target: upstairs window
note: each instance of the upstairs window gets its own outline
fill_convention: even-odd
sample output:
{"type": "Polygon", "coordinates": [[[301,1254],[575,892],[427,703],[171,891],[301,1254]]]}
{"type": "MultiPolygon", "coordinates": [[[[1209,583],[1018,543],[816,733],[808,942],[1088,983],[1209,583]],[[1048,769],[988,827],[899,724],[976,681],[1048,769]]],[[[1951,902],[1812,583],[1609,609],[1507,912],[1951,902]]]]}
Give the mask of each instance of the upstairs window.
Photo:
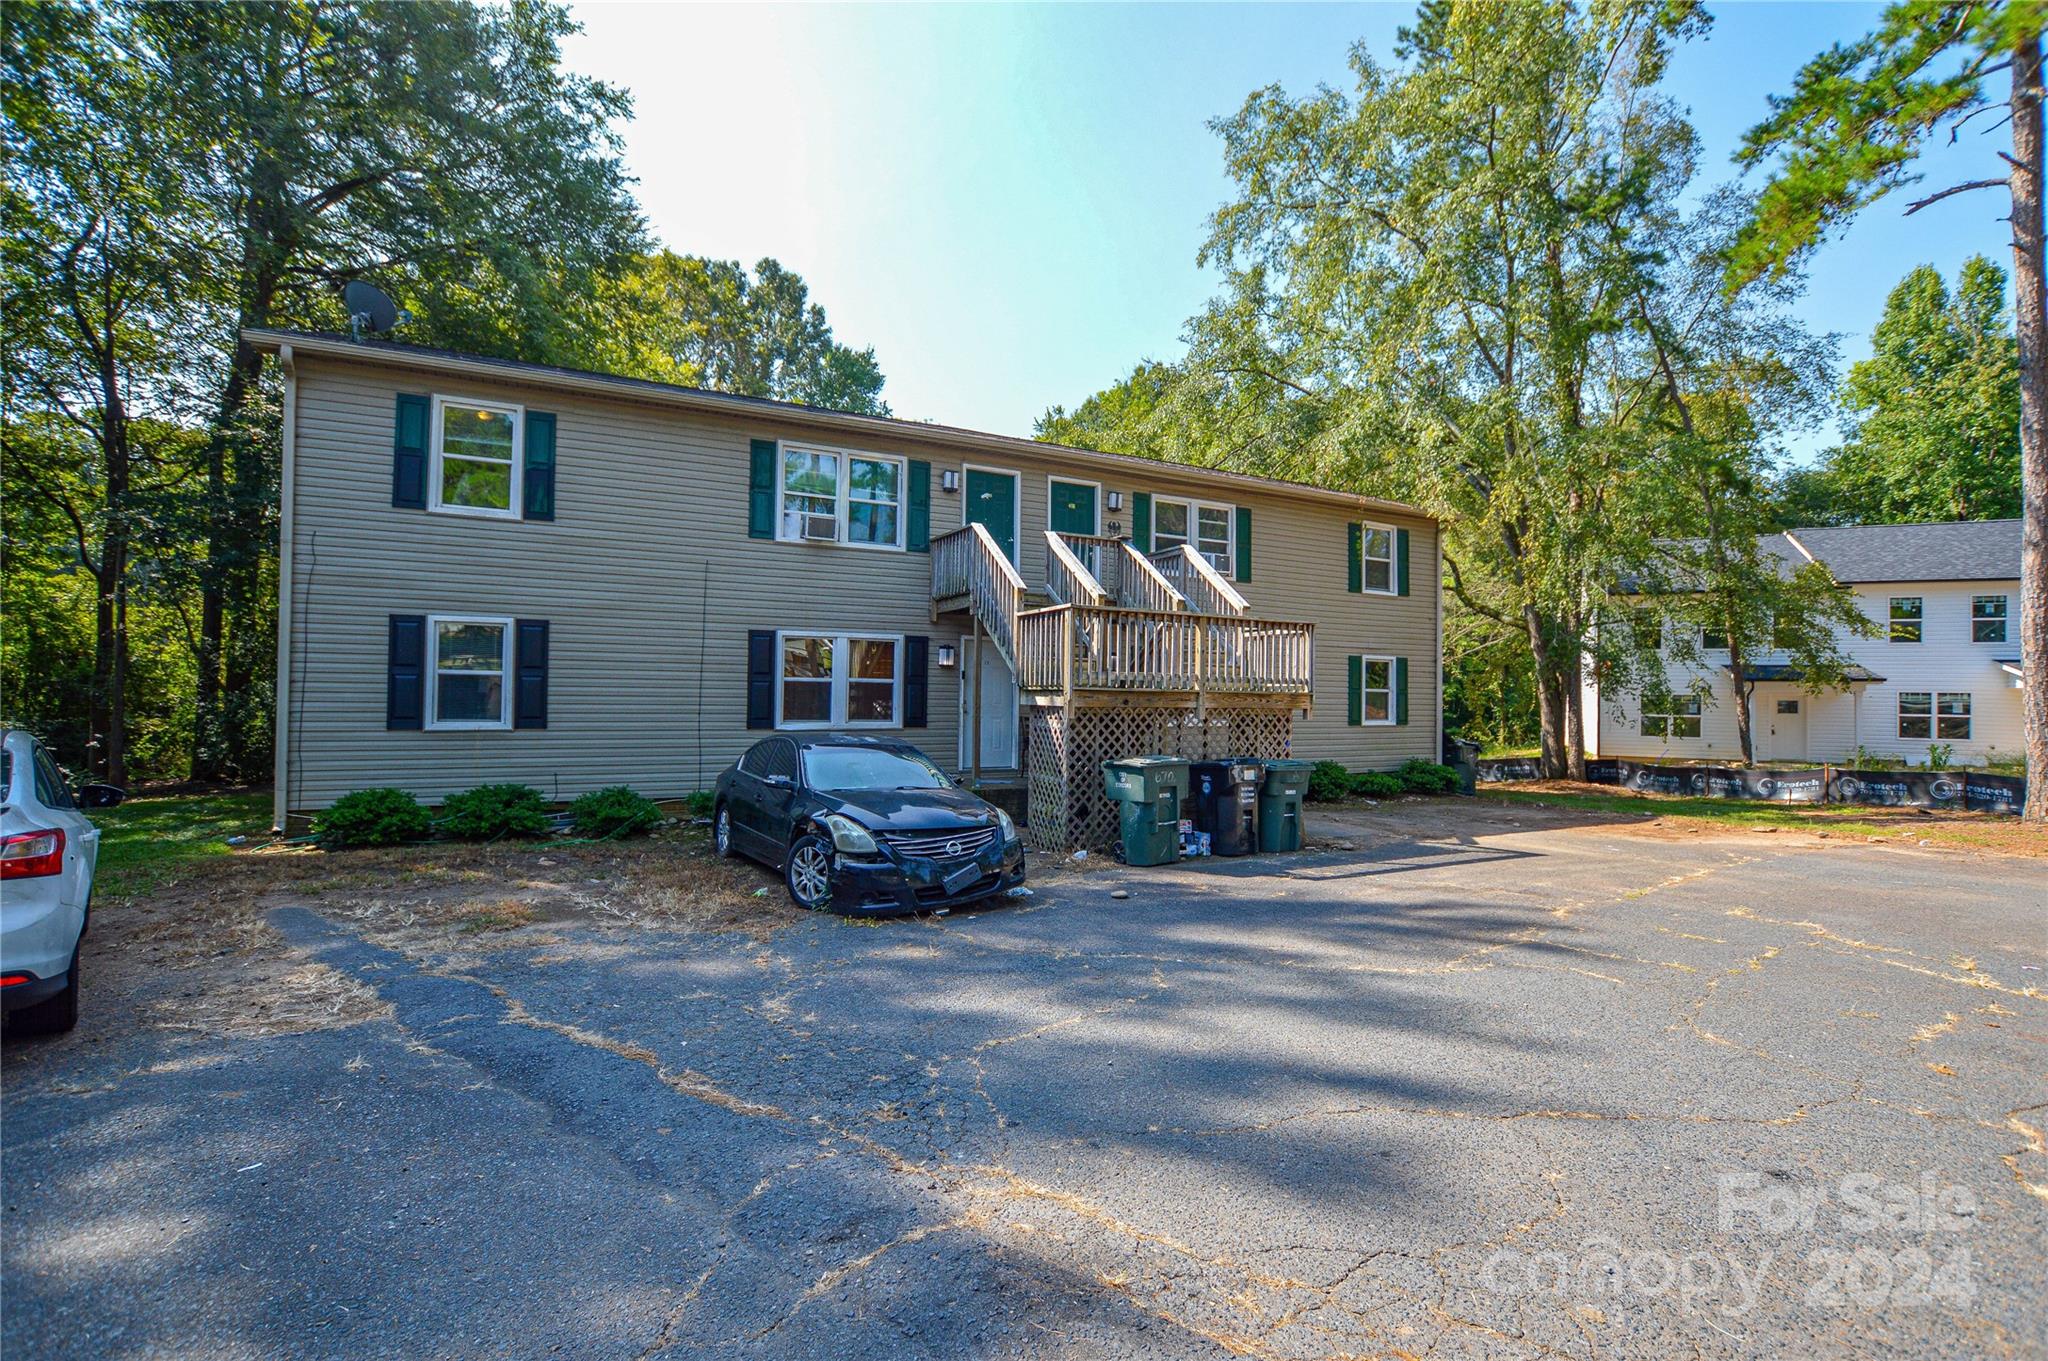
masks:
{"type": "Polygon", "coordinates": [[[1894,642],[1917,643],[1922,642],[1923,597],[1891,597],[1889,604],[1889,640],[1894,642]]]}
{"type": "Polygon", "coordinates": [[[432,433],[431,508],[440,512],[518,519],[521,514],[522,470],[519,453],[523,411],[521,407],[436,397],[432,433]]]}
{"type": "Polygon", "coordinates": [[[906,462],[901,458],[785,443],[782,448],[777,537],[785,540],[833,543],[895,549],[903,548],[906,462]]]}
{"type": "Polygon", "coordinates": [[[1395,534],[1391,528],[1368,523],[1361,526],[1361,541],[1362,584],[1364,591],[1391,594],[1396,590],[1394,568],[1395,534]]]}
{"type": "Polygon", "coordinates": [[[1640,715],[1640,732],[1642,736],[1672,738],[1698,738],[1701,734],[1701,701],[1698,695],[1681,695],[1671,697],[1669,705],[1654,712],[1647,709],[1640,715]]]}
{"type": "Polygon", "coordinates": [[[1973,596],[1972,625],[1972,641],[1978,643],[2005,643],[2008,637],[2007,630],[2008,596],[2002,595],[1973,596]]]}
{"type": "Polygon", "coordinates": [[[1727,637],[1720,627],[1713,625],[1703,625],[1701,629],[1701,647],[1706,650],[1725,650],[1729,647],[1727,637]]]}
{"type": "MultiPolygon", "coordinates": [[[[1191,544],[1225,577],[1232,576],[1234,565],[1234,506],[1154,497],[1153,551],[1168,549],[1184,544],[1191,544]]],[[[1368,562],[1368,589],[1376,589],[1371,587],[1370,566],[1368,562]]]]}

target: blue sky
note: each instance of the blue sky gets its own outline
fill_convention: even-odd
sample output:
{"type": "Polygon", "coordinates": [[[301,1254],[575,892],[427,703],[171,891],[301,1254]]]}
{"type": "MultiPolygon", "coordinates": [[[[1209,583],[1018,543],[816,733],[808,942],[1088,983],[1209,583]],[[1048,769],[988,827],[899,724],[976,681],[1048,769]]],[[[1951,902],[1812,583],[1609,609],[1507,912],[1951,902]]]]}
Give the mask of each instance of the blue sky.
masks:
{"type": "MultiPolygon", "coordinates": [[[[674,250],[746,261],[772,255],[805,277],[842,340],[876,347],[896,414],[1021,435],[1050,403],[1075,404],[1146,357],[1176,358],[1184,324],[1214,292],[1215,277],[1195,264],[1209,214],[1230,196],[1217,139],[1205,125],[1269,82],[1301,94],[1324,82],[1348,87],[1347,49],[1360,39],[1386,61],[1412,5],[1226,5],[678,6],[605,3],[575,6],[587,32],[566,44],[567,63],[634,93],[627,158],[653,229],[674,250]]],[[[1730,152],[1808,56],[1869,30],[1879,6],[1847,3],[1716,4],[1711,37],[1682,51],[1668,83],[1704,139],[1706,177],[1733,178],[1730,152]]],[[[1914,264],[1933,262],[1949,275],[1972,252],[2009,260],[2002,193],[1963,195],[1904,220],[1900,195],[1875,207],[1815,259],[1802,317],[1814,330],[1843,333],[1844,362],[1861,356],[1888,289],[1914,264]]],[[[1966,135],[1964,144],[1927,157],[1930,187],[1995,172],[1998,138],[1966,135]]],[[[1801,457],[1832,441],[1823,429],[1794,445],[1801,457]]]]}

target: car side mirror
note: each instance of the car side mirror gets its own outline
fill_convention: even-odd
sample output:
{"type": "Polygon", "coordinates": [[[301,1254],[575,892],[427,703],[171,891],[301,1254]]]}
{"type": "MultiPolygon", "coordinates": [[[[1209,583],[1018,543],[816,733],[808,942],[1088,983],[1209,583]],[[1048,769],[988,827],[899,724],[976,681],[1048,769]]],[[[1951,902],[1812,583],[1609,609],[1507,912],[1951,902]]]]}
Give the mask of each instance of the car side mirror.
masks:
{"type": "Polygon", "coordinates": [[[76,793],[75,800],[82,808],[111,808],[124,801],[126,794],[122,788],[108,784],[94,783],[81,786],[76,793]]]}

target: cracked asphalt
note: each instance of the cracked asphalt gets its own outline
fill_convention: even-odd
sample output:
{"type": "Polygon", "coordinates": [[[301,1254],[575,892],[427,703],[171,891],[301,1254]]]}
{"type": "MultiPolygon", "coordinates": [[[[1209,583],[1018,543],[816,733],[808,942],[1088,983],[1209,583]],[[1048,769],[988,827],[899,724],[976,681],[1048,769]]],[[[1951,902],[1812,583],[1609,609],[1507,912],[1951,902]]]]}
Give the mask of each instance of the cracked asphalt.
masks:
{"type": "Polygon", "coordinates": [[[2039,862],[1757,835],[1673,839],[1480,802],[1416,825],[1395,806],[1316,823],[1327,848],[1288,858],[1044,874],[1036,897],[950,918],[868,925],[820,917],[760,939],[560,922],[459,951],[382,938],[313,895],[269,905],[288,955],[373,990],[360,1019],[302,1033],[243,1037],[157,1024],[177,976],[102,987],[73,1037],[7,1043],[4,1066],[4,1336],[16,1356],[1475,1357],[2041,1356],[2048,1353],[2042,1246],[2048,1217],[2047,868],[2039,862]]]}

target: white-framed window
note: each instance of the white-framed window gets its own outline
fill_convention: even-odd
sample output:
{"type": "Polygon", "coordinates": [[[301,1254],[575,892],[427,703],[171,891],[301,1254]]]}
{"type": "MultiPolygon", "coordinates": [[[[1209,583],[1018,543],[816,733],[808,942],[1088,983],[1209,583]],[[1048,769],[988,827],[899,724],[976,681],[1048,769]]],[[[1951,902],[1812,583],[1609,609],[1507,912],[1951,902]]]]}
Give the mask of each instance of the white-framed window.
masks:
{"type": "Polygon", "coordinates": [[[1889,602],[1889,623],[1888,640],[1894,642],[1921,643],[1923,635],[1923,597],[1890,597],[1889,602]]]}
{"type": "Polygon", "coordinates": [[[429,729],[452,730],[510,728],[511,722],[513,619],[501,617],[434,615],[428,617],[429,669],[425,726],[429,729]]]}
{"type": "Polygon", "coordinates": [[[1203,554],[1218,571],[1228,578],[1233,573],[1235,508],[1231,505],[1174,498],[1153,498],[1153,551],[1190,544],[1203,554]]]}
{"type": "Polygon", "coordinates": [[[524,411],[519,405],[436,395],[433,401],[431,434],[430,509],[445,513],[516,519],[522,516],[523,473],[522,442],[524,411]]]}
{"type": "Polygon", "coordinates": [[[1393,685],[1396,667],[1393,657],[1361,657],[1360,725],[1394,724],[1395,720],[1393,685]]]}
{"type": "Polygon", "coordinates": [[[777,537],[782,539],[900,550],[905,546],[908,461],[899,456],[785,442],[781,445],[778,480],[777,537]]]}
{"type": "Polygon", "coordinates": [[[1654,711],[1646,708],[1640,716],[1640,735],[1648,737],[1679,738],[1698,738],[1701,734],[1701,701],[1698,695],[1671,695],[1668,706],[1654,711]]]}
{"type": "Polygon", "coordinates": [[[1394,594],[1397,590],[1394,559],[1397,538],[1395,528],[1368,522],[1361,525],[1361,543],[1362,589],[1369,593],[1394,594]]]}
{"type": "Polygon", "coordinates": [[[779,664],[776,707],[777,728],[852,728],[901,726],[903,636],[882,634],[817,633],[793,630],[777,633],[779,664]]]}
{"type": "Polygon", "coordinates": [[[1700,645],[1703,650],[1725,650],[1729,647],[1727,637],[1721,626],[1713,624],[1702,624],[1700,634],[1700,645]]]}
{"type": "Polygon", "coordinates": [[[1972,608],[1972,640],[1976,643],[2005,643],[2008,639],[2007,625],[2008,597],[2002,594],[1974,596],[1972,608]]]}

